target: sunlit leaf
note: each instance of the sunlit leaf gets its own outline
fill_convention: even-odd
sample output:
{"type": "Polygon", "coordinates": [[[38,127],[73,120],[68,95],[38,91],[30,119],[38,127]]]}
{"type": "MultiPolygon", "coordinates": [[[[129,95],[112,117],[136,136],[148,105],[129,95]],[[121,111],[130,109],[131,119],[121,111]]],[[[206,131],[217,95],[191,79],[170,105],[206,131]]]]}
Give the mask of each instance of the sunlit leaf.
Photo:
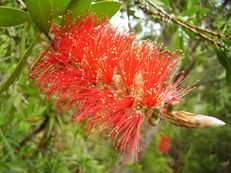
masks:
{"type": "Polygon", "coordinates": [[[66,10],[70,10],[72,13],[74,17],[78,17],[85,14],[87,11],[88,13],[89,7],[90,9],[91,0],[71,0],[66,10]]]}
{"type": "Polygon", "coordinates": [[[70,2],[70,0],[51,0],[53,8],[53,16],[57,16],[62,14],[65,10],[70,2]]]}
{"type": "Polygon", "coordinates": [[[164,6],[165,5],[164,1],[158,0],[148,0],[151,2],[155,4],[160,6],[164,6]]]}
{"type": "Polygon", "coordinates": [[[187,9],[190,9],[194,7],[194,5],[195,7],[198,2],[197,0],[188,0],[187,3],[187,9]]]}
{"type": "Polygon", "coordinates": [[[0,27],[3,27],[16,26],[26,22],[29,21],[29,17],[28,13],[25,12],[21,10],[15,9],[17,8],[12,8],[8,7],[0,6],[0,27]]]}
{"type": "Polygon", "coordinates": [[[49,32],[50,28],[51,22],[50,22],[52,18],[52,7],[51,0],[26,0],[26,2],[27,8],[32,19],[42,32],[46,33],[45,34],[49,32]]]}
{"type": "Polygon", "coordinates": [[[184,46],[183,33],[182,31],[178,30],[173,34],[172,42],[173,40],[173,47],[179,49],[183,50],[184,46]]]}
{"type": "Polygon", "coordinates": [[[111,18],[120,8],[122,4],[121,2],[111,1],[103,1],[99,2],[96,2],[91,4],[90,11],[91,12],[95,13],[97,17],[104,18],[104,17],[111,18]]]}

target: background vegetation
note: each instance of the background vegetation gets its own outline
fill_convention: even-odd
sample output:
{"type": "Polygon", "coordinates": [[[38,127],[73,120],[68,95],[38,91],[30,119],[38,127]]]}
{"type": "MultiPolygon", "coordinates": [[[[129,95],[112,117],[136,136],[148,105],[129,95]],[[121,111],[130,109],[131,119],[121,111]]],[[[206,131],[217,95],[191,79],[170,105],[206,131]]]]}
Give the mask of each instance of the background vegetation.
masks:
{"type": "MultiPolygon", "coordinates": [[[[176,109],[214,116],[226,122],[226,126],[221,128],[196,130],[192,129],[183,129],[164,123],[158,133],[149,130],[143,131],[146,147],[138,163],[122,164],[118,160],[115,152],[109,143],[96,139],[91,135],[87,140],[85,134],[81,131],[78,125],[68,122],[68,114],[58,118],[53,107],[53,103],[48,101],[33,88],[33,81],[28,79],[29,67],[35,60],[41,50],[41,44],[34,44],[32,51],[27,49],[40,31],[40,37],[46,37],[50,24],[43,20],[51,17],[47,13],[53,6],[53,16],[59,16],[68,8],[78,14],[84,12],[87,5],[86,0],[76,0],[70,6],[69,1],[53,0],[47,5],[48,1],[38,0],[34,6],[32,0],[26,1],[27,9],[26,15],[22,14],[10,16],[10,12],[0,7],[0,27],[0,43],[0,80],[1,84],[0,93],[0,172],[7,173],[47,172],[64,173],[90,173],[117,172],[124,173],[128,172],[143,173],[230,173],[231,167],[231,94],[230,90],[231,82],[231,58],[230,54],[231,48],[231,0],[177,0],[173,1],[167,0],[150,0],[151,4],[146,1],[123,1],[122,7],[117,3],[107,4],[109,8],[90,9],[100,16],[107,14],[112,17],[119,7],[120,11],[115,16],[122,21],[127,21],[128,29],[138,35],[143,39],[149,39],[155,41],[172,50],[179,49],[183,51],[180,70],[184,70],[187,77],[186,83],[190,84],[200,80],[195,84],[197,88],[187,95],[182,102],[176,109]],[[159,153],[157,149],[158,142],[161,134],[172,136],[168,154],[159,153]],[[78,10],[72,6],[75,2],[78,6],[78,10]],[[206,29],[209,29],[215,33],[209,33],[206,29]],[[35,16],[40,13],[41,18],[35,16]],[[178,22],[189,25],[184,26],[178,22]],[[202,29],[196,29],[196,25],[202,29]],[[9,18],[4,19],[4,15],[9,18]]],[[[22,1],[1,0],[0,5],[25,10],[22,1]]],[[[57,23],[61,20],[56,17],[53,22],[57,23]]]]}

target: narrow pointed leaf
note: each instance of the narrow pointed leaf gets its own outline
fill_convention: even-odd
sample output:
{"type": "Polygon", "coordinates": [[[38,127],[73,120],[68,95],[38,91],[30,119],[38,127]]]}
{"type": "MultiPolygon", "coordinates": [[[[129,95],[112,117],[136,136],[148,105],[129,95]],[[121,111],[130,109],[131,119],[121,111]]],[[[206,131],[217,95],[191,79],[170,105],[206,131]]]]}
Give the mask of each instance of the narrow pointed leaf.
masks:
{"type": "Polygon", "coordinates": [[[227,50],[222,50],[218,48],[214,48],[217,55],[217,57],[220,63],[226,70],[226,80],[228,84],[231,84],[231,52],[230,54],[229,50],[225,49],[227,50]]]}
{"type": "Polygon", "coordinates": [[[21,10],[15,9],[17,8],[12,8],[8,7],[0,6],[0,27],[3,27],[16,26],[26,22],[29,21],[29,17],[28,13],[25,12],[21,10]]]}
{"type": "Polygon", "coordinates": [[[12,145],[8,142],[7,138],[3,135],[2,131],[0,131],[1,140],[2,140],[6,147],[6,149],[8,152],[12,160],[16,160],[16,156],[13,149],[12,145]]]}
{"type": "Polygon", "coordinates": [[[119,10],[122,4],[121,2],[111,1],[99,1],[101,2],[96,2],[91,4],[90,11],[91,12],[95,13],[97,17],[102,18],[106,18],[104,17],[110,18],[119,10]]]}
{"type": "Polygon", "coordinates": [[[70,10],[72,13],[74,17],[78,17],[85,14],[87,11],[88,13],[91,4],[91,0],[71,0],[71,2],[69,3],[67,8],[66,11],[70,10]]]}
{"type": "Polygon", "coordinates": [[[65,10],[70,2],[70,0],[51,0],[53,8],[53,17],[63,14],[65,10]]]}
{"type": "Polygon", "coordinates": [[[225,75],[227,84],[229,84],[230,86],[231,82],[231,71],[226,69],[226,77],[225,75]]]}
{"type": "Polygon", "coordinates": [[[33,47],[35,44],[37,40],[38,36],[32,41],[32,42],[28,48],[25,53],[21,58],[17,66],[10,76],[9,77],[0,87],[0,94],[9,88],[9,87],[18,77],[23,68],[26,63],[26,61],[29,56],[31,52],[33,47]]]}
{"type": "Polygon", "coordinates": [[[49,32],[51,23],[50,22],[52,18],[52,7],[51,0],[26,0],[26,2],[27,8],[32,19],[39,28],[40,30],[46,34],[49,32]]]}

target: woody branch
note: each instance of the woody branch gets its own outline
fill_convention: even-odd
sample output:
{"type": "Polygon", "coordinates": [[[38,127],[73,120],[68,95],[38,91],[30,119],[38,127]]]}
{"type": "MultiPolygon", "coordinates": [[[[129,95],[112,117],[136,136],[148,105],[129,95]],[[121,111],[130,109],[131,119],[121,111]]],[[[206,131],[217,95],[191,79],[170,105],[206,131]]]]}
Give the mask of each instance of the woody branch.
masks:
{"type": "Polygon", "coordinates": [[[181,27],[186,29],[192,32],[201,38],[220,48],[225,49],[226,47],[217,39],[224,38],[231,39],[231,37],[211,30],[202,28],[198,26],[190,24],[177,18],[176,18],[174,14],[168,14],[164,9],[153,3],[147,0],[142,1],[141,3],[137,1],[135,2],[140,6],[138,7],[144,11],[144,13],[145,13],[153,17],[158,17],[162,20],[166,21],[170,21],[181,27]],[[205,33],[209,34],[212,36],[216,37],[216,39],[214,39],[206,35],[205,33]],[[155,9],[156,10],[155,12],[149,8],[149,6],[155,9]]]}

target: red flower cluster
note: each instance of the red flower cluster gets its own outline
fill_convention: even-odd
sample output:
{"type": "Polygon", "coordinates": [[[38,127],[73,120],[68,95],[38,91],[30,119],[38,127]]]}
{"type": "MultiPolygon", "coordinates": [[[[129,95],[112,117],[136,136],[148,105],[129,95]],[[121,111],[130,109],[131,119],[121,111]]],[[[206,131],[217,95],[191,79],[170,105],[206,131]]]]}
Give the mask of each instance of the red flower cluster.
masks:
{"type": "Polygon", "coordinates": [[[167,154],[169,149],[170,140],[171,140],[170,136],[166,135],[165,137],[165,135],[161,135],[158,145],[158,150],[160,153],[164,153],[167,154]]]}
{"type": "Polygon", "coordinates": [[[108,22],[96,21],[93,15],[89,15],[75,22],[70,21],[61,28],[53,26],[52,30],[54,35],[51,45],[42,54],[42,58],[33,66],[30,77],[36,79],[36,86],[49,98],[56,97],[56,106],[58,111],[72,111],[72,122],[83,122],[85,128],[90,132],[94,132],[114,139],[114,144],[119,151],[127,154],[128,157],[133,156],[135,160],[139,151],[140,135],[140,130],[141,122],[150,115],[150,110],[156,109],[161,112],[165,109],[164,105],[178,102],[181,96],[188,92],[188,88],[185,89],[179,88],[183,80],[181,76],[177,81],[173,83],[174,78],[176,74],[175,70],[179,60],[176,54],[168,51],[162,51],[159,47],[148,41],[142,42],[132,34],[119,32],[116,28],[112,27],[108,22]]]}

